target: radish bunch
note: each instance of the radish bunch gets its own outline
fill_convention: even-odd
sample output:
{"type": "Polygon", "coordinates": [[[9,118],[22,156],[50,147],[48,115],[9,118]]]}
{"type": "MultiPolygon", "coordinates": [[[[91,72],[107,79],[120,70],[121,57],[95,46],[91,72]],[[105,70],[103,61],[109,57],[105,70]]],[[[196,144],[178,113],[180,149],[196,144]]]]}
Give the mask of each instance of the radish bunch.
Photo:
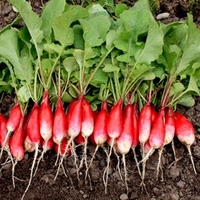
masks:
{"type": "Polygon", "coordinates": [[[143,183],[145,175],[145,170],[146,162],[154,151],[158,149],[159,155],[157,175],[161,166],[161,156],[165,145],[171,143],[175,136],[186,146],[189,152],[194,170],[196,172],[191,152],[190,147],[195,141],[195,134],[194,129],[190,121],[182,114],[174,111],[169,107],[162,107],[156,111],[155,107],[151,104],[147,103],[139,110],[137,103],[124,103],[123,97],[119,99],[116,104],[110,105],[106,100],[102,101],[100,109],[94,112],[89,102],[84,95],[79,95],[78,98],[72,100],[66,108],[60,96],[57,98],[55,106],[51,105],[49,91],[44,91],[41,103],[35,102],[28,112],[23,111],[19,103],[14,106],[10,112],[8,119],[2,114],[0,114],[0,136],[1,152],[6,151],[13,162],[13,186],[14,184],[14,171],[16,164],[24,158],[25,153],[35,151],[34,157],[32,165],[29,183],[23,195],[22,200],[31,184],[32,177],[36,172],[40,162],[46,152],[53,148],[57,154],[57,158],[56,165],[59,160],[58,170],[55,177],[56,179],[60,167],[64,168],[62,164],[65,158],[71,154],[74,156],[75,165],[77,168],[77,175],[79,179],[78,173],[84,162],[86,167],[85,178],[88,176],[90,167],[99,148],[102,147],[106,153],[107,157],[107,165],[103,173],[103,179],[105,186],[105,190],[107,193],[107,188],[109,172],[110,160],[113,150],[118,159],[121,157],[124,168],[124,177],[121,175],[119,162],[118,165],[119,172],[128,192],[128,172],[125,157],[132,149],[138,171],[143,183]],[[88,164],[87,151],[89,141],[96,146],[94,153],[88,164]],[[76,148],[77,145],[83,145],[82,159],[77,161],[76,148]],[[140,144],[141,152],[141,159],[139,162],[135,150],[140,144]],[[39,149],[43,150],[37,162],[39,149]],[[142,164],[142,170],[141,172],[140,163],[142,164]]]}

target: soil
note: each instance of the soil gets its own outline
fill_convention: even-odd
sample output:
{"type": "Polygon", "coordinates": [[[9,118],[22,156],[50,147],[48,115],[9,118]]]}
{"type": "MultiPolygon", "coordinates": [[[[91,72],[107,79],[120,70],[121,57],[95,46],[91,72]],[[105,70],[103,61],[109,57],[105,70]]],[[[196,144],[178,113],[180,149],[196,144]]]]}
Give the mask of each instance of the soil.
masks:
{"type": "MultiPolygon", "coordinates": [[[[124,182],[120,179],[117,168],[117,160],[114,154],[111,158],[111,166],[109,170],[109,178],[107,195],[105,193],[102,177],[103,171],[106,165],[106,156],[103,150],[98,151],[90,170],[90,179],[84,179],[85,168],[82,168],[79,173],[80,180],[77,179],[76,170],[73,163],[73,157],[66,158],[64,162],[65,171],[61,169],[55,182],[54,179],[58,166],[54,166],[56,159],[56,154],[52,151],[45,154],[44,159],[41,163],[28,191],[24,199],[27,200],[54,200],[58,199],[75,200],[87,199],[92,200],[99,200],[103,199],[114,200],[118,199],[159,200],[200,200],[200,143],[199,139],[200,131],[200,98],[196,98],[195,106],[190,108],[179,107],[179,110],[183,113],[193,122],[195,129],[197,138],[196,142],[192,147],[192,151],[198,175],[194,175],[189,155],[186,148],[175,139],[175,148],[178,161],[174,163],[174,156],[171,145],[166,146],[162,159],[163,178],[160,176],[156,179],[156,170],[158,158],[158,154],[156,151],[147,162],[147,167],[145,181],[146,191],[141,185],[141,180],[138,174],[132,152],[126,156],[128,171],[128,184],[129,190],[127,195],[124,182]]],[[[15,174],[15,189],[12,184],[11,171],[12,167],[11,163],[6,161],[1,163],[0,174],[0,200],[20,199],[28,183],[31,165],[33,160],[33,154],[26,154],[25,158],[16,165],[15,174]]],[[[173,0],[167,1],[163,0],[155,8],[155,16],[164,12],[169,12],[169,18],[163,20],[164,23],[179,20],[183,20],[187,16],[187,12],[192,12],[197,26],[200,26],[200,7],[198,1],[179,1],[173,0]]],[[[0,0],[0,29],[12,22],[16,15],[12,10],[12,8],[6,0],[0,0]]],[[[12,96],[5,96],[0,107],[0,112],[6,112],[8,109],[8,105],[12,105],[12,96]]],[[[39,0],[32,0],[31,2],[34,10],[39,14],[42,6],[45,1],[39,0]]],[[[94,152],[94,146],[88,145],[88,160],[94,152]]],[[[133,1],[124,1],[129,6],[133,5],[133,1]]],[[[82,150],[80,146],[78,149],[78,155],[81,155],[82,150]]],[[[139,155],[139,149],[136,149],[137,155],[139,155]]],[[[123,173],[123,165],[120,166],[123,173]]],[[[7,154],[4,154],[5,159],[7,154]]]]}

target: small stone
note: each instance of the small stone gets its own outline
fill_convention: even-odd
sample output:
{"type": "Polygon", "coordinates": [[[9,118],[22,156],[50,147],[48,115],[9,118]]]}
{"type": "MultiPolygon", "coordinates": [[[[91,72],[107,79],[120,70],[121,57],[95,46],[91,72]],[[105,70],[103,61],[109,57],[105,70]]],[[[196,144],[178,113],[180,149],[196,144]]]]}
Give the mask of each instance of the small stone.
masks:
{"type": "Polygon", "coordinates": [[[176,193],[174,193],[170,195],[170,200],[179,200],[179,195],[176,193]]]}
{"type": "Polygon", "coordinates": [[[179,181],[178,181],[176,185],[180,188],[184,188],[185,184],[185,182],[181,180],[179,181]]]}
{"type": "Polygon", "coordinates": [[[160,191],[159,188],[155,187],[154,186],[153,191],[155,195],[160,195],[160,191]]]}
{"type": "Polygon", "coordinates": [[[128,195],[124,193],[120,195],[120,200],[127,200],[128,199],[128,195]]]}
{"type": "Polygon", "coordinates": [[[180,173],[178,169],[177,170],[176,166],[172,166],[169,172],[171,173],[169,174],[171,178],[175,179],[176,178],[180,175],[180,173]]]}
{"type": "Polygon", "coordinates": [[[163,13],[161,13],[156,16],[157,21],[158,20],[165,19],[169,17],[169,13],[167,12],[163,13]]]}
{"type": "Polygon", "coordinates": [[[84,194],[83,197],[85,199],[89,197],[87,194],[84,194]]]}
{"type": "Polygon", "coordinates": [[[194,145],[193,152],[193,156],[197,158],[198,159],[200,159],[200,146],[196,145],[195,147],[194,145]]]}

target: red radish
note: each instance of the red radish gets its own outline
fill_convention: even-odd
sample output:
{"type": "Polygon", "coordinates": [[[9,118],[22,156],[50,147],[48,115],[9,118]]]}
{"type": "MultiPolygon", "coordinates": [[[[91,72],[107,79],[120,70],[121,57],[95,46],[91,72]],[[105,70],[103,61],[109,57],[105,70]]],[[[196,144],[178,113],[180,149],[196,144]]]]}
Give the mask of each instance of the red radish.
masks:
{"type": "MultiPolygon", "coordinates": [[[[69,142],[68,140],[67,146],[70,145],[74,156],[75,165],[77,163],[76,158],[76,153],[74,149],[75,149],[74,143],[74,139],[78,136],[81,131],[82,113],[82,103],[83,95],[80,95],[78,99],[74,101],[73,102],[70,106],[67,113],[67,137],[69,137],[69,142]]],[[[60,168],[62,165],[64,158],[65,157],[61,157],[57,171],[58,174],[60,168]]],[[[69,147],[66,147],[66,152],[68,148],[69,147]]],[[[78,171],[78,167],[76,166],[77,167],[77,171],[78,171]]],[[[78,178],[79,180],[79,177],[78,178]]]]}
{"type": "Polygon", "coordinates": [[[36,101],[31,111],[27,125],[27,135],[32,142],[36,145],[39,146],[39,144],[41,140],[40,130],[39,121],[39,106],[37,102],[36,101]]]}
{"type": "Polygon", "coordinates": [[[135,102],[133,105],[133,126],[132,139],[132,143],[131,147],[133,152],[134,157],[138,171],[138,172],[141,177],[141,172],[140,170],[138,161],[135,149],[138,146],[139,142],[139,133],[138,120],[139,116],[138,111],[138,104],[135,102]]]}
{"type": "Polygon", "coordinates": [[[122,108],[123,100],[124,99],[120,98],[117,103],[113,106],[108,117],[107,125],[106,127],[108,135],[111,139],[110,151],[109,152],[107,159],[107,165],[104,171],[103,177],[105,188],[105,193],[107,193],[107,190],[108,174],[110,162],[110,158],[112,153],[112,151],[116,138],[119,137],[122,132],[123,126],[123,115],[122,108]]]}
{"type": "Polygon", "coordinates": [[[197,174],[193,159],[193,157],[191,151],[191,146],[195,141],[195,131],[193,126],[191,122],[182,114],[178,112],[176,112],[175,115],[175,133],[180,142],[183,143],[186,147],[189,153],[192,164],[194,171],[195,174],[197,174]]]}
{"type": "Polygon", "coordinates": [[[173,109],[168,107],[167,109],[166,107],[165,116],[165,136],[164,145],[166,145],[172,142],[173,139],[175,134],[175,117],[173,109]]]}
{"type": "Polygon", "coordinates": [[[152,104],[151,106],[151,120],[152,122],[151,123],[153,124],[155,119],[157,115],[157,113],[154,106],[152,104]]]}
{"type": "MultiPolygon", "coordinates": [[[[48,144],[46,144],[45,140],[42,139],[41,143],[43,150],[44,148],[44,146],[47,145],[46,148],[46,151],[48,151],[52,149],[54,145],[54,142],[52,138],[50,138],[47,143],[48,144]]],[[[46,153],[46,152],[45,151],[45,153],[46,153]]]]}
{"type": "Polygon", "coordinates": [[[29,182],[26,189],[25,188],[24,194],[23,194],[21,199],[23,199],[30,186],[33,176],[33,172],[35,165],[38,154],[39,147],[41,140],[40,130],[39,121],[39,106],[37,102],[35,102],[30,114],[27,125],[27,135],[31,142],[35,145],[35,149],[34,158],[32,164],[30,176],[29,182]]]}
{"type": "Polygon", "coordinates": [[[24,135],[23,121],[24,123],[24,117],[22,117],[20,123],[18,127],[15,131],[11,138],[10,145],[10,150],[12,155],[17,161],[21,161],[23,159],[24,155],[24,149],[23,145],[25,133],[24,135]]]}
{"type": "MultiPolygon", "coordinates": [[[[140,112],[138,120],[138,127],[139,141],[142,148],[142,160],[144,159],[145,155],[144,150],[144,146],[145,144],[148,140],[150,134],[152,122],[152,118],[151,113],[152,109],[150,104],[145,104],[147,105],[144,105],[140,112]]],[[[142,162],[143,173],[141,175],[142,181],[142,183],[144,179],[145,167],[145,162],[142,162]]],[[[137,164],[138,168],[139,170],[139,166],[137,164]]]]}
{"type": "Polygon", "coordinates": [[[142,146],[146,143],[149,137],[151,129],[152,119],[151,112],[152,110],[151,105],[147,104],[141,109],[139,116],[138,123],[139,139],[140,144],[142,144],[142,146]]]}
{"type": "MultiPolygon", "coordinates": [[[[1,147],[4,140],[5,140],[6,134],[6,130],[7,118],[2,114],[0,114],[0,145],[1,147]]],[[[8,144],[4,144],[5,148],[5,149],[9,149],[9,148],[8,144]]]]}
{"type": "Polygon", "coordinates": [[[19,125],[16,130],[15,130],[13,135],[11,136],[10,145],[10,150],[12,155],[15,159],[15,163],[13,165],[12,169],[12,173],[13,187],[15,187],[14,177],[15,167],[18,161],[21,161],[24,157],[24,145],[23,145],[25,133],[24,132],[24,127],[23,129],[24,121],[24,117],[22,117],[19,125]]]}
{"type": "Polygon", "coordinates": [[[87,138],[88,137],[93,133],[94,127],[94,115],[91,107],[89,103],[85,97],[83,97],[82,100],[82,114],[81,131],[82,135],[87,138]]]}
{"type": "Polygon", "coordinates": [[[156,117],[152,126],[152,127],[149,138],[149,143],[152,148],[155,149],[161,148],[163,146],[165,137],[165,110],[161,108],[158,113],[156,117]]]}
{"type": "Polygon", "coordinates": [[[162,147],[164,143],[165,135],[165,111],[162,107],[157,114],[154,120],[154,122],[152,126],[148,141],[151,148],[142,160],[143,165],[142,180],[142,181],[144,180],[145,172],[145,168],[147,159],[151,156],[155,149],[158,149],[162,147]]]}
{"type": "Polygon", "coordinates": [[[139,104],[135,103],[133,105],[133,130],[132,135],[133,133],[132,142],[132,148],[135,148],[139,143],[139,128],[138,124],[139,126],[138,121],[139,116],[138,113],[138,105],[139,104]]]}
{"type": "Polygon", "coordinates": [[[22,116],[22,113],[21,108],[19,103],[16,103],[12,109],[10,113],[9,117],[7,121],[6,127],[9,134],[14,131],[15,131],[19,124],[22,116]]]}
{"type": "MultiPolygon", "coordinates": [[[[49,102],[49,93],[46,89],[44,92],[42,101],[39,112],[39,120],[40,132],[41,136],[47,144],[48,140],[52,137],[53,121],[53,115],[49,102]]],[[[44,149],[45,149],[46,145],[44,145],[44,149]]]]}
{"type": "Polygon", "coordinates": [[[133,125],[133,107],[131,104],[127,104],[124,108],[123,121],[123,128],[122,132],[118,138],[116,140],[117,150],[121,155],[122,153],[122,158],[124,166],[125,180],[125,185],[128,193],[127,177],[128,178],[125,156],[130,150],[131,146],[132,146],[133,130],[134,126],[133,125]]]}
{"type": "MultiPolygon", "coordinates": [[[[59,96],[56,103],[56,110],[54,114],[53,125],[53,139],[54,143],[58,144],[59,148],[57,149],[60,149],[60,146],[62,141],[67,135],[67,119],[63,108],[63,104],[61,99],[59,96]]],[[[57,155],[56,163],[55,163],[56,165],[59,157],[59,152],[57,155]]]]}
{"type": "Polygon", "coordinates": [[[82,145],[85,143],[85,139],[80,132],[79,135],[74,139],[77,144],[82,145]]]}
{"type": "MultiPolygon", "coordinates": [[[[160,167],[161,169],[161,161],[162,153],[164,149],[164,146],[172,142],[175,134],[175,119],[174,112],[172,108],[167,107],[166,109],[165,107],[165,137],[163,145],[159,150],[159,155],[157,169],[157,177],[158,179],[159,169],[160,167]]],[[[162,178],[163,180],[163,177],[162,178]]]]}
{"type": "Polygon", "coordinates": [[[97,152],[99,148],[99,147],[103,147],[104,143],[107,141],[108,137],[107,131],[106,128],[108,117],[107,105],[107,101],[104,100],[102,103],[101,108],[101,110],[97,115],[95,119],[94,127],[94,131],[90,138],[92,138],[93,142],[96,146],[95,150],[91,159],[90,162],[88,169],[86,171],[86,176],[87,178],[88,171],[92,163],[97,152]]]}
{"type": "Polygon", "coordinates": [[[122,132],[118,138],[116,140],[117,148],[118,152],[122,154],[123,155],[127,154],[130,150],[132,144],[133,124],[133,106],[130,104],[129,104],[124,107],[123,124],[123,128],[122,132]]]}
{"type": "MultiPolygon", "coordinates": [[[[10,134],[16,130],[20,122],[22,115],[22,113],[21,108],[19,103],[17,102],[11,110],[10,113],[9,117],[7,121],[6,126],[7,131],[5,135],[5,137],[2,141],[2,148],[0,154],[0,158],[1,158],[3,151],[5,148],[6,143],[7,145],[8,139],[10,136],[10,134]]],[[[9,149],[5,149],[8,151],[9,151],[9,149]]]]}
{"type": "Polygon", "coordinates": [[[88,171],[87,158],[87,151],[88,137],[93,133],[94,127],[94,115],[91,107],[89,103],[85,97],[83,95],[82,102],[82,110],[81,129],[81,133],[84,139],[84,148],[82,157],[79,168],[79,171],[83,164],[83,161],[85,161],[86,171],[88,171]]]}
{"type": "Polygon", "coordinates": [[[72,139],[73,139],[78,136],[78,135],[81,131],[82,115],[82,100],[83,96],[81,95],[77,101],[73,102],[72,106],[68,112],[67,114],[68,116],[68,136],[72,139]]]}
{"type": "Polygon", "coordinates": [[[65,156],[63,157],[70,155],[71,151],[71,149],[69,145],[68,144],[68,139],[66,138],[64,138],[61,143],[60,148],[60,152],[59,152],[59,148],[57,144],[55,144],[55,149],[56,153],[59,153],[60,155],[61,156],[65,156]],[[66,146],[68,148],[66,151],[66,146]]]}

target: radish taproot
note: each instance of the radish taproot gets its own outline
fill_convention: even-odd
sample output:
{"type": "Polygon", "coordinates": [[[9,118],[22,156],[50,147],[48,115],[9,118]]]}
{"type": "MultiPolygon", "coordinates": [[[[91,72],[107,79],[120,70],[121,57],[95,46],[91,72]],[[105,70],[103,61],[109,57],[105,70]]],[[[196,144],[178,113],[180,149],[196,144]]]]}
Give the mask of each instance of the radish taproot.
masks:
{"type": "Polygon", "coordinates": [[[128,194],[128,186],[127,181],[128,177],[126,163],[125,156],[130,150],[132,145],[133,135],[133,127],[134,129],[133,120],[133,108],[132,104],[128,104],[124,107],[123,118],[123,128],[121,133],[117,139],[116,140],[117,151],[122,155],[122,160],[124,167],[125,187],[126,186],[127,192],[128,194]]]}
{"type": "Polygon", "coordinates": [[[63,108],[63,103],[60,97],[58,97],[56,104],[56,108],[53,119],[53,140],[58,146],[58,152],[56,161],[56,165],[59,157],[60,152],[59,154],[60,146],[62,141],[67,135],[67,120],[64,109],[63,108]]]}
{"type": "Polygon", "coordinates": [[[33,172],[36,162],[37,157],[38,155],[39,147],[41,140],[40,128],[39,123],[39,110],[40,108],[38,103],[36,102],[35,101],[33,108],[31,110],[27,124],[27,135],[30,140],[34,145],[35,147],[35,151],[33,161],[32,163],[30,175],[29,182],[23,194],[21,199],[25,199],[24,198],[30,186],[33,176],[33,172]]]}
{"type": "Polygon", "coordinates": [[[12,174],[13,186],[15,189],[15,183],[14,179],[15,167],[17,163],[23,159],[25,154],[24,147],[24,139],[25,135],[24,128],[24,117],[22,116],[19,124],[17,128],[14,132],[15,133],[11,136],[10,145],[10,151],[15,160],[15,161],[12,167],[12,174]]]}
{"type": "Polygon", "coordinates": [[[123,112],[122,110],[123,100],[121,97],[117,102],[112,108],[109,114],[106,127],[109,138],[110,136],[111,141],[109,153],[107,159],[107,165],[104,171],[103,176],[104,183],[105,187],[105,193],[107,193],[108,174],[109,173],[110,159],[112,152],[112,151],[115,141],[120,135],[122,131],[123,127],[123,112]]]}
{"type": "Polygon", "coordinates": [[[195,131],[193,126],[190,120],[185,117],[182,113],[176,112],[175,115],[175,133],[178,139],[181,143],[185,145],[189,153],[193,168],[195,174],[197,174],[197,172],[194,163],[193,157],[191,151],[191,145],[194,144],[195,140],[195,131]]]}
{"type": "MultiPolygon", "coordinates": [[[[79,180],[79,176],[77,162],[77,156],[76,156],[74,140],[80,133],[81,132],[82,114],[82,103],[83,95],[80,95],[78,99],[74,100],[72,100],[72,103],[71,103],[69,108],[68,109],[66,118],[67,120],[67,138],[69,138],[69,140],[66,147],[66,152],[63,154],[66,154],[69,146],[71,147],[71,152],[74,157],[74,162],[76,166],[77,170],[77,177],[79,180]]],[[[64,157],[61,157],[57,171],[56,178],[64,159],[64,157]]]]}
{"type": "Polygon", "coordinates": [[[102,147],[104,150],[103,146],[107,140],[108,138],[107,130],[106,128],[108,117],[108,108],[107,110],[108,104],[106,100],[104,100],[101,105],[101,109],[99,113],[98,112],[95,118],[94,127],[94,132],[91,134],[90,139],[91,140],[92,140],[96,147],[91,159],[87,170],[86,171],[86,176],[87,178],[88,171],[92,163],[99,148],[100,147],[102,147]]]}
{"type": "Polygon", "coordinates": [[[39,121],[40,133],[43,140],[45,141],[43,151],[46,152],[47,145],[48,139],[49,141],[52,136],[53,122],[53,115],[49,101],[49,94],[48,90],[45,90],[43,94],[42,102],[40,106],[39,113],[39,121]]]}
{"type": "Polygon", "coordinates": [[[82,101],[82,113],[81,118],[82,116],[81,123],[81,133],[84,139],[84,146],[82,158],[80,162],[79,169],[79,171],[83,164],[83,162],[85,163],[86,171],[88,170],[87,157],[87,148],[88,140],[89,136],[93,133],[94,129],[94,115],[91,107],[87,99],[83,96],[82,101]]]}
{"type": "Polygon", "coordinates": [[[135,149],[138,146],[139,142],[139,133],[138,129],[139,131],[138,122],[139,115],[138,112],[138,105],[135,101],[133,104],[133,124],[132,139],[132,143],[131,147],[133,152],[134,157],[134,161],[135,160],[139,175],[141,176],[141,171],[139,167],[139,163],[137,157],[135,149]]]}

